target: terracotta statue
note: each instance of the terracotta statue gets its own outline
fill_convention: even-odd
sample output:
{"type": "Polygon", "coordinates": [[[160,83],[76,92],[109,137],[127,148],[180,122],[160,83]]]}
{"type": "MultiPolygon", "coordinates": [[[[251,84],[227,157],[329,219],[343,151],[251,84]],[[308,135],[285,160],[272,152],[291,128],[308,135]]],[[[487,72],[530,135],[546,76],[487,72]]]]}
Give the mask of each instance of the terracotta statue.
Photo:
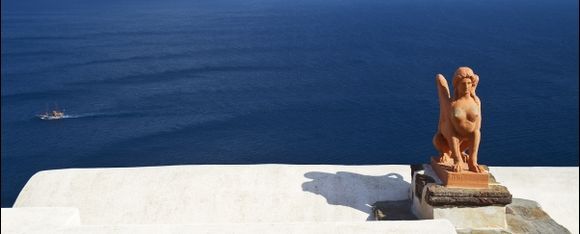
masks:
{"type": "Polygon", "coordinates": [[[475,91],[480,78],[468,67],[461,67],[456,70],[453,79],[453,98],[451,98],[447,81],[441,74],[436,74],[436,83],[438,90],[440,113],[438,129],[433,139],[433,144],[440,154],[438,159],[439,163],[449,163],[453,160],[452,172],[460,172],[467,169],[478,174],[486,172],[484,168],[478,165],[477,160],[478,152],[481,136],[480,130],[481,124],[481,103],[475,91]],[[464,162],[467,163],[468,168],[464,168],[464,162]]]}

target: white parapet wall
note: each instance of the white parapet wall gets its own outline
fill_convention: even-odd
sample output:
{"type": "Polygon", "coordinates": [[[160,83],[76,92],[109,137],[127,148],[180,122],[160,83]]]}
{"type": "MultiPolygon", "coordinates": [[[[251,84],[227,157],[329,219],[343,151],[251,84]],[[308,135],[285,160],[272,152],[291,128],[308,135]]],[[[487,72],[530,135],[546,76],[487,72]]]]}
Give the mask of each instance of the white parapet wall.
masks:
{"type": "Polygon", "coordinates": [[[2,208],[0,217],[2,218],[1,233],[39,233],[46,232],[50,230],[54,230],[71,228],[81,226],[78,209],[74,208],[46,207],[34,207],[30,208],[2,208]]]}
{"type": "MultiPolygon", "coordinates": [[[[455,233],[452,225],[445,220],[365,222],[371,217],[371,205],[377,201],[407,200],[411,178],[409,165],[342,166],[332,165],[267,165],[199,165],[125,168],[49,170],[38,173],[31,178],[18,196],[13,208],[2,210],[2,234],[6,225],[11,226],[18,222],[3,216],[15,217],[13,213],[20,209],[38,207],[73,208],[78,210],[79,225],[62,227],[58,232],[71,233],[103,233],[123,231],[132,232],[142,230],[167,230],[174,233],[195,231],[212,232],[231,231],[245,233],[263,230],[277,230],[287,233],[297,232],[324,233],[359,231],[363,233],[389,232],[396,233],[409,233],[427,231],[431,233],[455,233]]],[[[574,233],[578,233],[578,167],[546,168],[516,168],[492,167],[491,171],[501,183],[508,187],[515,197],[538,201],[551,217],[574,233]]]]}
{"type": "Polygon", "coordinates": [[[74,169],[43,171],[33,176],[25,186],[15,202],[14,207],[76,207],[80,210],[81,221],[85,224],[172,224],[195,223],[291,222],[366,221],[371,212],[371,206],[375,201],[388,200],[402,200],[407,199],[410,177],[410,166],[308,166],[286,165],[199,165],[197,166],[179,166],[101,169],[74,169]]]}

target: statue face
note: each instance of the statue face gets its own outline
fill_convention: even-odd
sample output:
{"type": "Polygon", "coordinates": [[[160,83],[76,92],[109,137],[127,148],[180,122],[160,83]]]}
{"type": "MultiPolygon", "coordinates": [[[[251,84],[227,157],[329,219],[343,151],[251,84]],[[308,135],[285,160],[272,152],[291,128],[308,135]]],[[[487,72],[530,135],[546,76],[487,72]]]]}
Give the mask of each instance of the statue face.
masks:
{"type": "Polygon", "coordinates": [[[473,85],[471,79],[467,78],[463,78],[458,84],[459,94],[462,95],[470,95],[473,85]]]}

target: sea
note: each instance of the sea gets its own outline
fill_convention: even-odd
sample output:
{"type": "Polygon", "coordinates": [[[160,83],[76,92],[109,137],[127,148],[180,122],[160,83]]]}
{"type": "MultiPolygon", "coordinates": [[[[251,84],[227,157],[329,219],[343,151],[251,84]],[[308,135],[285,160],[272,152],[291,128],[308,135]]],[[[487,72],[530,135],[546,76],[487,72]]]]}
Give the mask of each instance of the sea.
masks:
{"type": "Polygon", "coordinates": [[[1,207],[10,207],[25,184],[36,172],[52,169],[211,164],[331,164],[350,165],[426,163],[437,154],[431,142],[440,116],[434,76],[441,72],[451,84],[454,71],[461,66],[470,66],[480,78],[477,93],[482,102],[482,137],[478,163],[493,166],[579,166],[579,105],[578,0],[440,0],[167,0],[72,1],[2,0],[1,35],[1,207]],[[54,121],[40,120],[36,115],[55,108],[65,111],[66,118],[54,121]]]}

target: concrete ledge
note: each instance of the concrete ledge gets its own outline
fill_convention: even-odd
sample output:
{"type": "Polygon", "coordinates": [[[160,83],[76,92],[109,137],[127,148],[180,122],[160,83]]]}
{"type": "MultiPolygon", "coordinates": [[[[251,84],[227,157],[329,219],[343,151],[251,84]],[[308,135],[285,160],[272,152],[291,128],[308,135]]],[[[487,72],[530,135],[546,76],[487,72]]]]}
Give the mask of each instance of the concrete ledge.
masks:
{"type": "Polygon", "coordinates": [[[359,233],[363,234],[380,233],[410,233],[428,233],[441,234],[456,233],[450,222],[446,220],[426,220],[422,221],[402,221],[380,222],[316,222],[280,223],[224,223],[189,225],[121,225],[107,226],[99,225],[79,226],[57,230],[57,232],[65,234],[70,233],[131,233],[149,233],[153,234],[162,233],[264,233],[301,233],[324,234],[347,233],[359,233]]]}
{"type": "MultiPolygon", "coordinates": [[[[158,167],[54,170],[39,172],[30,179],[16,200],[14,211],[38,207],[73,207],[78,209],[80,225],[62,228],[67,233],[131,232],[135,230],[146,233],[149,227],[158,232],[192,232],[186,230],[214,230],[225,223],[235,232],[245,232],[236,229],[264,230],[272,224],[284,232],[299,231],[291,226],[300,223],[306,229],[319,224],[336,232],[363,232],[367,230],[389,230],[391,221],[373,222],[361,222],[372,218],[372,204],[378,201],[398,201],[408,199],[411,176],[409,165],[340,166],[332,165],[189,165],[158,167]],[[331,228],[337,223],[349,223],[342,228],[331,228]],[[249,224],[257,224],[252,228],[249,224]]],[[[489,167],[493,174],[516,197],[537,201],[549,215],[573,233],[578,233],[578,167],[521,168],[489,167]]],[[[13,209],[2,209],[2,233],[12,233],[6,229],[37,218],[43,211],[4,216],[13,209]]],[[[422,222],[412,224],[418,226],[423,226],[422,222]]],[[[310,230],[321,231],[314,227],[310,230]]]]}
{"type": "Polygon", "coordinates": [[[95,169],[74,169],[43,171],[38,173],[31,178],[20,193],[14,205],[15,208],[43,206],[66,207],[78,207],[83,224],[90,225],[133,224],[206,224],[226,221],[232,223],[273,222],[345,222],[369,220],[372,212],[372,205],[377,201],[402,200],[407,198],[410,179],[409,167],[405,165],[367,166],[295,165],[198,165],[194,166],[179,166],[95,169]]]}
{"type": "Polygon", "coordinates": [[[45,233],[80,225],[79,212],[77,208],[42,207],[41,207],[35,207],[31,208],[1,208],[1,233],[29,233],[34,232],[45,233]]]}
{"type": "Polygon", "coordinates": [[[507,187],[514,197],[518,198],[522,198],[538,202],[542,209],[557,222],[565,227],[572,233],[579,233],[579,171],[579,167],[490,167],[490,170],[496,178],[502,185],[507,187]]]}

